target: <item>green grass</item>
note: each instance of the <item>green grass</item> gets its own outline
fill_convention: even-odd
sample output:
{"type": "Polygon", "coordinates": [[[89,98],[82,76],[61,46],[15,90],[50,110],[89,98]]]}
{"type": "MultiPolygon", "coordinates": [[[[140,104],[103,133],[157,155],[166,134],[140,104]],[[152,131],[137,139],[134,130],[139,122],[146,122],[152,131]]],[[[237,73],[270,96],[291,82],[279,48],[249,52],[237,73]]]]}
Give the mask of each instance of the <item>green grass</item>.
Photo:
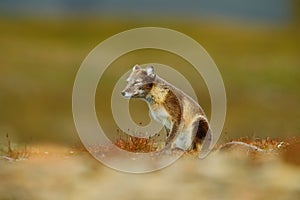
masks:
{"type": "MultiPolygon", "coordinates": [[[[300,98],[300,65],[299,28],[290,26],[284,27],[249,27],[231,24],[175,21],[136,21],[97,19],[51,20],[14,19],[1,18],[0,44],[0,58],[1,62],[0,73],[0,141],[5,140],[6,133],[10,134],[13,139],[20,143],[51,142],[70,144],[78,143],[78,139],[73,123],[71,108],[71,99],[73,83],[77,70],[85,57],[99,42],[112,35],[127,29],[143,26],[161,26],[177,30],[191,36],[205,47],[218,66],[224,80],[228,98],[228,112],[224,130],[230,138],[244,136],[269,136],[286,137],[300,134],[300,110],[299,106],[300,98]]],[[[164,62],[172,65],[187,64],[173,56],[153,51],[142,51],[129,54],[117,60],[111,67],[115,69],[119,63],[129,68],[134,64],[156,58],[156,62],[164,62]]],[[[109,110],[102,109],[106,104],[97,103],[98,115],[103,116],[108,132],[115,135],[116,129],[110,117],[109,110]]],[[[197,95],[204,99],[201,103],[207,113],[210,113],[210,103],[207,91],[202,82],[196,86],[197,95]]],[[[109,90],[116,79],[119,75],[112,70],[107,72],[104,86],[105,96],[110,96],[109,90]]],[[[192,77],[191,71],[185,70],[187,78],[192,77]]],[[[96,99],[100,99],[98,92],[96,99]]]]}

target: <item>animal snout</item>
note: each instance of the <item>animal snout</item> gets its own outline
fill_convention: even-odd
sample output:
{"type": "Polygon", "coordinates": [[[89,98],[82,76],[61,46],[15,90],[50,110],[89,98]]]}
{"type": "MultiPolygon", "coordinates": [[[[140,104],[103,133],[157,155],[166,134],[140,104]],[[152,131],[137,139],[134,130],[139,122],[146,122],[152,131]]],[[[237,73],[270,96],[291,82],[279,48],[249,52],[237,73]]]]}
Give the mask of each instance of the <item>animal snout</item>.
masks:
{"type": "Polygon", "coordinates": [[[123,91],[121,92],[122,96],[125,96],[127,94],[125,93],[127,92],[123,91]]]}

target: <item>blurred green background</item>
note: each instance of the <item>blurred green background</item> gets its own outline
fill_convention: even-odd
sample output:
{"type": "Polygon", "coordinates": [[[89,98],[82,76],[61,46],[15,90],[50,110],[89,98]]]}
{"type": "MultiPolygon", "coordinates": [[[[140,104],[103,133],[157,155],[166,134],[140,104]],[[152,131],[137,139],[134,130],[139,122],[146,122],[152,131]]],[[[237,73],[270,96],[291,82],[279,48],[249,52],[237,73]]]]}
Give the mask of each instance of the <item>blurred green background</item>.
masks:
{"type": "MultiPolygon", "coordinates": [[[[215,0],[210,3],[203,1],[167,1],[163,2],[155,1],[146,3],[142,1],[129,1],[125,3],[119,0],[109,1],[57,1],[40,2],[34,1],[1,1],[0,7],[0,144],[5,142],[7,132],[15,142],[24,143],[52,142],[73,145],[79,142],[72,116],[72,89],[74,80],[81,63],[87,55],[98,43],[111,36],[125,30],[138,27],[151,26],[170,28],[181,32],[195,39],[207,50],[219,68],[225,84],[228,100],[228,111],[223,133],[223,137],[233,138],[245,136],[274,137],[300,136],[300,88],[300,52],[299,1],[280,0],[266,1],[231,1],[225,2],[215,0]]],[[[203,107],[209,115],[210,111],[210,102],[206,87],[200,77],[195,78],[188,63],[170,54],[153,50],[145,50],[130,53],[119,58],[112,65],[112,70],[122,66],[122,70],[131,68],[133,64],[152,62],[161,63],[180,68],[193,85],[203,107]]],[[[108,105],[111,86],[121,74],[109,69],[100,83],[96,98],[99,119],[114,134],[115,130],[112,120],[104,120],[111,118],[108,105]]],[[[141,107],[145,108],[144,104],[134,101],[130,107],[141,107]]],[[[144,115],[142,121],[147,121],[144,115]]]]}

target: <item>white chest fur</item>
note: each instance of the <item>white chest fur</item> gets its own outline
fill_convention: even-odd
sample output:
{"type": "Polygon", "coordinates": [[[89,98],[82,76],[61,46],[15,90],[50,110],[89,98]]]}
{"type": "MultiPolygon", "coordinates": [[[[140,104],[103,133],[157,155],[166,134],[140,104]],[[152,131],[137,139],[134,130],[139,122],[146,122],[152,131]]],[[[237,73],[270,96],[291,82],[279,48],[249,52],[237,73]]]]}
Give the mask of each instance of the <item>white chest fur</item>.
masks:
{"type": "Polygon", "coordinates": [[[169,128],[171,128],[171,124],[170,117],[169,113],[167,112],[163,106],[157,105],[153,105],[149,107],[151,116],[153,117],[153,119],[161,123],[165,126],[169,128]]]}

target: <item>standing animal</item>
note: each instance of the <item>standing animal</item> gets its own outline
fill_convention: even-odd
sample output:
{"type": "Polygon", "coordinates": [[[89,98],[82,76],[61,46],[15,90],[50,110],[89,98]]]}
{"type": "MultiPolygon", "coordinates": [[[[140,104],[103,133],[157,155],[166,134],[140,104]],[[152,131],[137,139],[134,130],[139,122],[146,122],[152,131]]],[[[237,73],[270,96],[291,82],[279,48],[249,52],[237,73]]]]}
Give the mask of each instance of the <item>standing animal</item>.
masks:
{"type": "Polygon", "coordinates": [[[150,66],[143,68],[136,64],[133,68],[131,73],[127,80],[127,84],[125,88],[121,93],[125,98],[139,98],[144,100],[148,105],[152,117],[157,121],[163,124],[167,133],[165,144],[166,148],[168,145],[171,149],[196,150],[199,152],[202,147],[208,149],[212,139],[212,137],[209,124],[204,112],[200,106],[190,97],[182,91],[160,77],[155,73],[154,68],[150,66]],[[203,143],[205,138],[205,144],[203,143]]]}

